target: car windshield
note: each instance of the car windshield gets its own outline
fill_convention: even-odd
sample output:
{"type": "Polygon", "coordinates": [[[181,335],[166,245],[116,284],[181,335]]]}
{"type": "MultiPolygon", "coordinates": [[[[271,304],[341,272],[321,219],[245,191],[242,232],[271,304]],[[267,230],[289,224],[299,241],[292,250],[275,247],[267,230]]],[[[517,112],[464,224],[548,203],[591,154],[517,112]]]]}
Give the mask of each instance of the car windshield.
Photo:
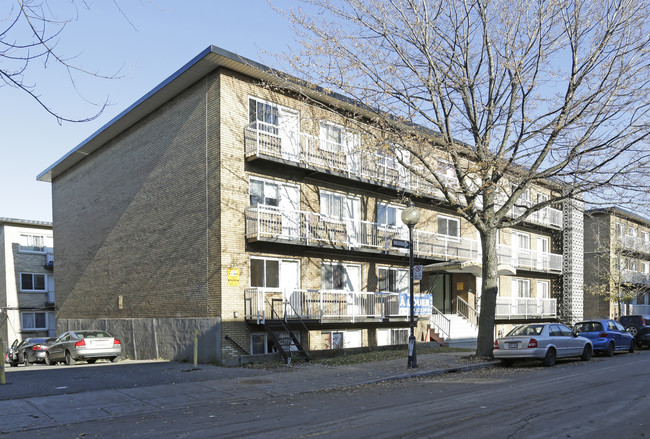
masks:
{"type": "Polygon", "coordinates": [[[516,327],[507,334],[507,336],[521,336],[536,335],[540,335],[544,326],[545,325],[525,325],[516,327]]]}
{"type": "Polygon", "coordinates": [[[575,325],[575,331],[578,332],[594,332],[603,331],[603,325],[599,322],[583,322],[575,325]]]}

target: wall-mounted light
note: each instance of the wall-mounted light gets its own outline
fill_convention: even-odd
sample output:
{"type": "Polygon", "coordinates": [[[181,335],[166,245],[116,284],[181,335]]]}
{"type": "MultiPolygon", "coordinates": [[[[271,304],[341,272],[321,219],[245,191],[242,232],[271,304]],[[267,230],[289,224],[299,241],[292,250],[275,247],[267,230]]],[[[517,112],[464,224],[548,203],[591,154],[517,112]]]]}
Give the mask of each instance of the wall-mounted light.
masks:
{"type": "Polygon", "coordinates": [[[239,316],[239,315],[238,311],[234,311],[234,318],[238,318],[239,316]]]}

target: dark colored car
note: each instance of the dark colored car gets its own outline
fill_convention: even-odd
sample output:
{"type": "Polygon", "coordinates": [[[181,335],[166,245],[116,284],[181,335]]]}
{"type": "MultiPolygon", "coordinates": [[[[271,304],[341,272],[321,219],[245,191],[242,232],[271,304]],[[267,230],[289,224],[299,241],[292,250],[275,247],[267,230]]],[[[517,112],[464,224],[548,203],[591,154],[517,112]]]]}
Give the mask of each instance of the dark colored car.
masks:
{"type": "Polygon", "coordinates": [[[17,345],[16,350],[16,360],[18,364],[23,363],[26,367],[33,363],[44,363],[47,350],[49,346],[55,339],[53,338],[27,338],[17,345]]]}
{"type": "Polygon", "coordinates": [[[629,333],[633,335],[635,338],[637,345],[644,345],[650,347],[650,316],[646,315],[629,315],[627,316],[621,316],[619,321],[629,333]]]}
{"type": "Polygon", "coordinates": [[[600,320],[592,320],[580,322],[574,325],[574,331],[579,335],[583,337],[589,338],[592,342],[594,352],[603,353],[611,357],[617,351],[625,351],[633,353],[635,348],[636,343],[634,337],[619,323],[610,319],[604,319],[600,320]]]}
{"type": "Polygon", "coordinates": [[[20,342],[19,340],[15,340],[9,348],[6,358],[6,362],[8,362],[12,368],[18,365],[18,361],[16,353],[16,349],[18,345],[20,342]]]}

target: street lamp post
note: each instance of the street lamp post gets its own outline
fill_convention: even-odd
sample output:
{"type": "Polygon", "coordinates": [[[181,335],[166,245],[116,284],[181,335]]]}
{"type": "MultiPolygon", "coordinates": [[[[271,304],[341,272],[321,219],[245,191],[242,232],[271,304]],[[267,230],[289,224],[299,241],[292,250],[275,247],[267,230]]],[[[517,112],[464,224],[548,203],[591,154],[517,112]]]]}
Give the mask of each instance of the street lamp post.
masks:
{"type": "Polygon", "coordinates": [[[414,332],[414,295],[413,286],[414,280],[413,269],[414,265],[413,244],[413,229],[420,219],[420,215],[419,211],[414,205],[413,201],[409,200],[406,207],[401,214],[402,222],[409,227],[409,256],[410,278],[409,288],[410,298],[410,332],[408,350],[408,368],[417,368],[416,342],[414,332]]]}

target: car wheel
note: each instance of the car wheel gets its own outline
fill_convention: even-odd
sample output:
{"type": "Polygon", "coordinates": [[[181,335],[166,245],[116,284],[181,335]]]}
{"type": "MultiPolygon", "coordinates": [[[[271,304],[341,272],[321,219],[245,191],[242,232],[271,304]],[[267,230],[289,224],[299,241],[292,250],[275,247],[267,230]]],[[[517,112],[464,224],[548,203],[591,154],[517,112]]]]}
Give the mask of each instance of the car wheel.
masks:
{"type": "Polygon", "coordinates": [[[613,357],[615,352],[615,347],[614,342],[610,342],[606,350],[605,351],[606,356],[611,357],[613,357]]]}
{"type": "Polygon", "coordinates": [[[31,364],[27,357],[28,356],[24,356],[23,361],[23,363],[25,367],[29,367],[31,364]]]}
{"type": "Polygon", "coordinates": [[[50,366],[55,364],[53,360],[52,361],[51,356],[49,352],[46,352],[45,359],[45,361],[46,365],[50,366]]]}
{"type": "Polygon", "coordinates": [[[113,364],[114,363],[118,362],[119,358],[120,357],[114,357],[110,358],[110,360],[113,364]]]}
{"type": "Polygon", "coordinates": [[[18,365],[18,363],[16,362],[11,362],[9,363],[11,367],[17,367],[18,365]]]}
{"type": "Polygon", "coordinates": [[[628,332],[635,337],[638,333],[638,328],[635,326],[629,325],[631,326],[629,326],[625,328],[627,332],[628,332]]]}
{"type": "Polygon", "coordinates": [[[66,351],[65,356],[65,361],[66,365],[73,365],[75,364],[75,360],[72,357],[70,353],[70,351],[66,351]]]}
{"type": "Polygon", "coordinates": [[[580,357],[582,361],[588,361],[591,359],[593,351],[592,352],[592,348],[588,343],[584,348],[581,357],[580,357]]]}
{"type": "Polygon", "coordinates": [[[556,361],[556,352],[554,348],[549,348],[543,360],[543,365],[546,367],[550,367],[554,365],[556,361]]]}
{"type": "Polygon", "coordinates": [[[513,365],[514,361],[515,360],[509,359],[501,359],[500,361],[502,366],[507,367],[509,367],[513,365]]]}
{"type": "Polygon", "coordinates": [[[634,353],[636,344],[634,339],[631,339],[630,342],[630,344],[628,352],[630,353],[634,353]]]}

